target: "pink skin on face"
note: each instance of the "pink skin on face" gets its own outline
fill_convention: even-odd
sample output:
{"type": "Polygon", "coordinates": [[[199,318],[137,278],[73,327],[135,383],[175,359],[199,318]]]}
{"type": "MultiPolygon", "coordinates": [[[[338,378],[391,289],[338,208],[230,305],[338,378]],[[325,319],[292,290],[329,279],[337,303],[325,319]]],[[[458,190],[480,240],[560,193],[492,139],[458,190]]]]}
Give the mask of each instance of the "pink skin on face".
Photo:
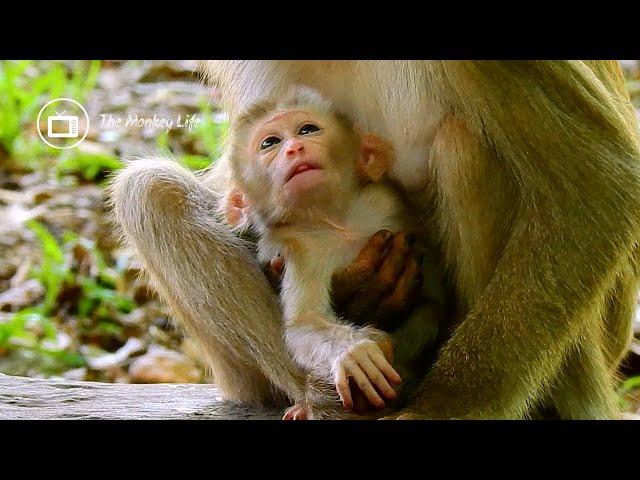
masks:
{"type": "Polygon", "coordinates": [[[320,164],[310,155],[309,150],[306,146],[304,140],[293,138],[286,141],[285,145],[283,146],[285,163],[292,164],[288,167],[286,178],[285,176],[284,190],[288,195],[299,196],[304,191],[315,187],[324,180],[325,176],[324,172],[320,164]]]}
{"type": "Polygon", "coordinates": [[[327,178],[321,162],[327,155],[322,138],[323,132],[321,125],[306,112],[302,111],[289,111],[276,114],[270,119],[263,123],[253,136],[251,144],[253,151],[257,152],[259,160],[270,170],[275,185],[279,185],[285,195],[294,202],[303,197],[304,193],[317,187],[327,178]],[[319,131],[301,135],[300,128],[308,124],[320,127],[319,131]],[[277,143],[265,149],[261,148],[262,142],[273,138],[277,139],[277,143]]]}

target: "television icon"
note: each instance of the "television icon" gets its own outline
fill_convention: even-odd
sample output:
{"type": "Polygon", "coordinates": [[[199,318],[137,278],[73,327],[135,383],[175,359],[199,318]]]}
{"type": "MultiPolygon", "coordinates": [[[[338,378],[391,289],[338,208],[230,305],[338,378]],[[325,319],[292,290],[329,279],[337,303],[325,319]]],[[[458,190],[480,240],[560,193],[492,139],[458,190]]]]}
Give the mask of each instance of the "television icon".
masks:
{"type": "Polygon", "coordinates": [[[47,136],[51,138],[77,138],[79,134],[79,119],[77,116],[63,115],[48,116],[47,127],[47,136]]]}

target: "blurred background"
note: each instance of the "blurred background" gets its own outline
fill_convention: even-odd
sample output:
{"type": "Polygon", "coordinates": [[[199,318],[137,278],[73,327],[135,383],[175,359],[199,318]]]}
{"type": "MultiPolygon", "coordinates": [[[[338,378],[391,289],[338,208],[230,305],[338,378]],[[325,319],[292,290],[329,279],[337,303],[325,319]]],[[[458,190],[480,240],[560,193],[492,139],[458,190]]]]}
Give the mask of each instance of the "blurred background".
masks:
{"type": "MultiPolygon", "coordinates": [[[[109,174],[122,167],[121,156],[170,155],[194,171],[206,167],[219,155],[227,120],[218,108],[215,89],[204,85],[195,70],[195,61],[0,61],[0,372],[15,375],[124,383],[197,382],[206,381],[194,345],[171,323],[169,313],[146,284],[138,263],[118,242],[111,226],[104,190],[109,174]],[[45,102],[60,97],[73,98],[85,107],[91,120],[85,140],[72,149],[57,149],[45,144],[38,135],[36,119],[45,102]],[[139,119],[174,119],[173,128],[142,122],[128,127],[104,121],[109,118],[127,121],[132,113],[139,119]]],[[[624,367],[619,399],[626,411],[640,413],[640,318],[636,317],[636,339],[624,367]]],[[[640,117],[640,60],[623,60],[629,90],[640,117]]],[[[87,126],[80,117],[80,130],[87,126]]]]}

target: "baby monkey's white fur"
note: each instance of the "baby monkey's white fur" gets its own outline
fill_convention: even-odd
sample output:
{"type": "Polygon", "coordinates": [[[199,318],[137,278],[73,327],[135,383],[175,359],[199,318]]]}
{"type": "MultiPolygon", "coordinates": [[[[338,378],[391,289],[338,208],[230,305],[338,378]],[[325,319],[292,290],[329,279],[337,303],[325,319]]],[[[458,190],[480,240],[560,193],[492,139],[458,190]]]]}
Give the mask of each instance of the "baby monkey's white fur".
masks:
{"type": "MultiPolygon", "coordinates": [[[[316,204],[309,208],[308,214],[300,216],[287,216],[286,221],[278,222],[272,216],[279,206],[272,204],[267,191],[248,198],[250,207],[245,206],[242,218],[228,222],[237,230],[252,227],[260,236],[258,244],[258,257],[261,262],[267,262],[278,253],[285,257],[285,267],[281,287],[281,299],[283,306],[285,325],[285,341],[295,362],[315,377],[336,386],[340,392],[349,391],[348,379],[354,363],[384,363],[384,345],[393,346],[396,369],[406,381],[413,376],[410,367],[436,337],[438,319],[429,310],[418,308],[407,322],[390,337],[387,333],[372,327],[358,327],[338,317],[332,307],[330,295],[331,282],[333,274],[349,265],[373,235],[383,229],[393,232],[415,230],[407,204],[392,185],[378,177],[378,181],[359,184],[352,194],[332,201],[348,203],[342,207],[340,218],[331,217],[332,205],[316,204]]],[[[231,141],[235,143],[231,160],[235,174],[231,182],[245,194],[249,189],[243,184],[242,163],[256,160],[246,158],[246,147],[251,129],[255,130],[257,121],[253,124],[256,110],[260,111],[259,119],[265,119],[266,115],[294,109],[314,111],[331,112],[331,105],[317,94],[306,89],[297,88],[275,107],[251,108],[252,113],[238,116],[238,125],[232,126],[231,141]],[[251,122],[253,126],[242,131],[244,122],[251,122]]],[[[384,372],[388,379],[396,372],[383,369],[378,374],[384,372]]],[[[351,169],[356,172],[358,159],[353,157],[351,169]]],[[[327,128],[350,128],[336,123],[327,128]]],[[[313,417],[311,405],[307,407],[307,417],[313,417]]]]}

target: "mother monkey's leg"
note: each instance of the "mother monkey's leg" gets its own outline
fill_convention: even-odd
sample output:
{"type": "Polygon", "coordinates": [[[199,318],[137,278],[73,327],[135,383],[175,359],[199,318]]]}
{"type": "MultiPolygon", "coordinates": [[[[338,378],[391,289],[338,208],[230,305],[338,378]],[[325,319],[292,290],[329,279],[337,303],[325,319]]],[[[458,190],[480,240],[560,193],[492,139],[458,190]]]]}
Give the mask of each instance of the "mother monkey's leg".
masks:
{"type": "Polygon", "coordinates": [[[215,219],[216,197],[201,179],[174,162],[166,160],[148,159],[132,162],[114,178],[111,188],[111,197],[117,222],[127,243],[136,250],[155,287],[189,335],[197,341],[223,395],[229,400],[261,404],[285,397],[298,402],[304,391],[304,377],[288,357],[282,337],[281,311],[278,301],[255,259],[239,239],[215,219]]]}

